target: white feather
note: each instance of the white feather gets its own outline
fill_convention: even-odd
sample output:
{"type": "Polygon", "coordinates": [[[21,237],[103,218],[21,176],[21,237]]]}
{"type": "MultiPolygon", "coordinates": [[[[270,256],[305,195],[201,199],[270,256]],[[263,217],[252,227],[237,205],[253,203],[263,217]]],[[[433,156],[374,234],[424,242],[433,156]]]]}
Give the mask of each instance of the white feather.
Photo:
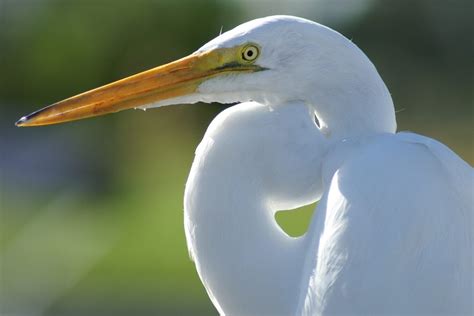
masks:
{"type": "Polygon", "coordinates": [[[229,315],[440,314],[472,314],[472,253],[473,169],[446,147],[433,140],[413,134],[396,134],[395,112],[389,92],[370,60],[350,41],[331,29],[304,19],[285,16],[276,16],[251,21],[221,35],[202,47],[200,51],[252,43],[259,45],[262,53],[255,62],[268,70],[247,74],[217,76],[202,83],[193,95],[159,104],[207,102],[246,102],[225,110],[212,122],[197,150],[185,191],[185,227],[188,246],[200,277],[212,301],[220,313],[229,315]],[[275,222],[274,212],[308,204],[322,198],[307,233],[298,239],[287,236],[275,222]],[[316,113],[321,128],[313,122],[316,113]]]}

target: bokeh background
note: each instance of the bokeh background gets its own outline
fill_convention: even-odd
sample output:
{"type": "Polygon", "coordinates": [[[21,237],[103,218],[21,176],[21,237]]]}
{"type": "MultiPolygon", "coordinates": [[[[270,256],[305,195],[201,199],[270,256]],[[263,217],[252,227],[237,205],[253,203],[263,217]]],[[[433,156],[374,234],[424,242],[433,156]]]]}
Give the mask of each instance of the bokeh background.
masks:
{"type": "MultiPolygon", "coordinates": [[[[225,106],[203,104],[176,106],[147,111],[128,111],[108,116],[56,126],[16,129],[13,124],[20,116],[61,99],[189,54],[220,33],[250,19],[273,14],[293,14],[318,21],[340,31],[362,48],[375,64],[392,93],[398,113],[399,129],[413,131],[441,140],[472,165],[474,161],[473,140],[473,1],[393,0],[315,0],[311,1],[229,0],[187,0],[183,1],[129,0],[0,0],[0,314],[8,315],[216,315],[189,258],[184,240],[182,203],[183,189],[196,147],[209,123],[225,106]]],[[[278,214],[278,222],[292,235],[301,235],[306,229],[313,205],[299,210],[278,214]]]]}

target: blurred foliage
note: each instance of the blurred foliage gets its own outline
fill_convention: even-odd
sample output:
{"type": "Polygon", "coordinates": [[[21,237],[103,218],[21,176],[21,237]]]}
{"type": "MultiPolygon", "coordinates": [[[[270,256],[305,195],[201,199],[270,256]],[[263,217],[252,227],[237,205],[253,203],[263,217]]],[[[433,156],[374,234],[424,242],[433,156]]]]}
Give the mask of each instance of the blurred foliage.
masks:
{"type": "MultiPolygon", "coordinates": [[[[87,0],[0,0],[0,253],[1,259],[0,292],[0,313],[24,315],[184,315],[216,314],[187,255],[182,222],[182,198],[184,186],[196,147],[208,124],[225,107],[218,105],[198,105],[178,106],[145,112],[131,111],[70,124],[31,129],[16,129],[12,123],[21,116],[47,104],[183,56],[195,50],[220,32],[252,18],[273,14],[295,14],[327,24],[349,37],[367,53],[388,85],[396,104],[400,129],[414,131],[441,140],[470,163],[474,162],[473,139],[473,64],[472,1],[378,1],[367,0],[269,1],[229,1],[87,0]]],[[[314,205],[298,211],[277,213],[278,222],[292,235],[304,234],[314,205]]]]}

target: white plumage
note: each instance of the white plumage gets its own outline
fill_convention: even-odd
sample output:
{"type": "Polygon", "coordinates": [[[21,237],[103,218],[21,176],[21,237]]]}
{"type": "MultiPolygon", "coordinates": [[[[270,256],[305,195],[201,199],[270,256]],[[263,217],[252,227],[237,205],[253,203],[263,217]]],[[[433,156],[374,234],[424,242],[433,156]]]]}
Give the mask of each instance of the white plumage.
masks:
{"type": "Polygon", "coordinates": [[[20,126],[46,125],[114,112],[133,107],[154,107],[174,104],[203,102],[240,103],[220,113],[211,124],[197,150],[185,191],[185,228],[188,247],[202,281],[212,301],[222,315],[462,315],[473,314],[473,250],[472,246],[474,170],[444,145],[425,137],[408,133],[397,133],[394,106],[389,92],[374,66],[359,48],[336,31],[307,20],[288,16],[274,16],[248,22],[216,38],[191,55],[184,58],[56,103],[22,118],[16,124],[20,126]],[[297,238],[290,237],[275,223],[274,212],[303,206],[318,200],[318,205],[307,233],[297,238]]]}
{"type": "Polygon", "coordinates": [[[211,79],[203,84],[195,100],[229,102],[256,100],[237,105],[221,113],[212,123],[198,148],[186,188],[185,201],[185,229],[189,248],[202,281],[219,312],[228,315],[269,315],[472,314],[472,251],[473,169],[444,145],[425,137],[408,133],[395,133],[395,117],[390,96],[374,67],[357,47],[338,33],[310,21],[292,17],[269,17],[244,24],[206,44],[201,50],[235,45],[244,42],[255,42],[263,48],[257,63],[271,70],[254,74],[211,79]],[[300,238],[289,237],[275,224],[274,213],[278,210],[295,208],[312,202],[321,198],[308,232],[300,238]],[[315,112],[322,125],[319,129],[312,120],[315,112]]]}

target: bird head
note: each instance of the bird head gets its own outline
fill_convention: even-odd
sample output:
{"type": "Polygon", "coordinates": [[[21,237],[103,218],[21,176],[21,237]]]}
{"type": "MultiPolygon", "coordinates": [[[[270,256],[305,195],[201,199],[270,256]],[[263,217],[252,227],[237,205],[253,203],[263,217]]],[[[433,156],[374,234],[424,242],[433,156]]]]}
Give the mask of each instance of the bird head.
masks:
{"type": "Polygon", "coordinates": [[[147,108],[176,104],[206,102],[234,103],[253,100],[263,104],[274,106],[292,101],[300,101],[313,105],[324,104],[320,110],[324,124],[324,110],[343,112],[353,98],[384,94],[391,100],[385,86],[367,57],[351,42],[337,32],[314,22],[290,16],[272,16],[247,22],[215,38],[192,54],[186,57],[58,102],[21,118],[17,123],[18,126],[33,126],[53,124],[116,112],[132,108],[147,108]]]}

